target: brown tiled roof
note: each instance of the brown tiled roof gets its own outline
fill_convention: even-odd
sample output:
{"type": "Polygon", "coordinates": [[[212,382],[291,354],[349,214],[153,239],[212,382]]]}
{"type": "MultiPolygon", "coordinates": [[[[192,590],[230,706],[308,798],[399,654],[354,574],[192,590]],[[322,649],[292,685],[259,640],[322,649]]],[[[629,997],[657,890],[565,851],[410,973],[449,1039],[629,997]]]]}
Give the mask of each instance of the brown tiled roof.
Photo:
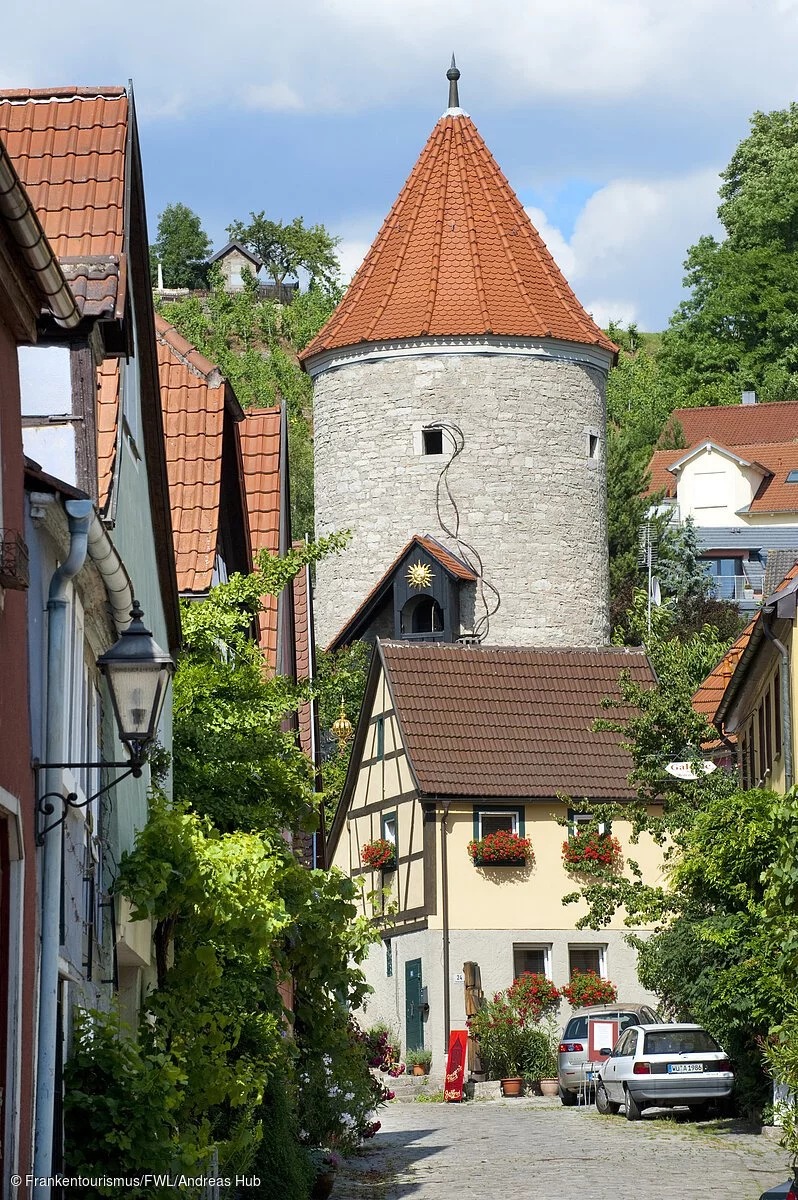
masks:
{"type": "Polygon", "coordinates": [[[327,649],[336,649],[345,644],[354,636],[354,631],[365,612],[386,586],[398,565],[415,544],[422,546],[441,566],[457,578],[466,582],[475,582],[477,577],[474,571],[429,535],[415,535],[402,549],[341,629],[331,641],[327,649]]]}
{"type": "MultiPolygon", "coordinates": [[[[769,442],[785,442],[798,440],[798,402],[778,402],[752,405],[734,405],[675,409],[669,420],[662,435],[663,439],[677,422],[681,426],[688,448],[709,438],[731,448],[769,442]]],[[[680,454],[675,451],[674,461],[680,454]]]]}
{"type": "Polygon", "coordinates": [[[97,413],[98,500],[101,509],[107,509],[110,498],[116,459],[119,423],[120,377],[119,359],[104,359],[98,368],[97,413]]]}
{"type": "Polygon", "coordinates": [[[693,708],[705,717],[711,724],[714,720],[715,714],[739,660],[750,639],[755,624],[753,620],[748,624],[717,665],[704,680],[694,694],[692,700],[693,708]]]}
{"type": "Polygon", "coordinates": [[[333,316],[300,356],[304,361],[320,351],[359,343],[428,336],[485,335],[547,337],[617,349],[580,305],[470,118],[445,114],[438,122],[382,228],[333,316]]]}
{"type": "Polygon", "coordinates": [[[652,495],[663,491],[665,498],[674,498],[676,494],[676,477],[668,469],[680,456],[684,452],[676,450],[655,450],[649,463],[647,470],[650,476],[650,481],[646,494],[652,495]]]}
{"type": "Polygon", "coordinates": [[[164,417],[170,498],[178,588],[181,594],[205,595],[211,586],[218,544],[225,400],[224,380],[218,369],[201,355],[163,318],[155,315],[161,397],[164,417]]]}
{"type": "MultiPolygon", "coordinates": [[[[381,648],[408,755],[424,794],[477,797],[553,797],[561,793],[577,798],[630,798],[635,794],[627,779],[633,762],[615,733],[593,731],[592,724],[602,714],[601,699],[619,695],[619,676],[626,670],[642,686],[654,686],[655,677],[643,651],[617,649],[556,651],[516,648],[476,648],[439,644],[380,643],[381,648]]],[[[613,710],[613,717],[627,713],[623,708],[613,710]]]]}
{"type": "Polygon", "coordinates": [[[121,315],[124,302],[124,197],[128,124],[128,98],[123,88],[70,88],[66,89],[0,91],[0,133],[74,293],[80,310],[90,316],[121,315]]]}
{"type": "MultiPolygon", "coordinates": [[[[280,516],[280,408],[249,409],[245,420],[239,425],[253,558],[261,550],[267,550],[271,554],[277,554],[279,549],[280,516]]],[[[264,597],[265,610],[260,615],[260,638],[261,646],[271,667],[276,670],[277,644],[277,597],[264,597]]]]}

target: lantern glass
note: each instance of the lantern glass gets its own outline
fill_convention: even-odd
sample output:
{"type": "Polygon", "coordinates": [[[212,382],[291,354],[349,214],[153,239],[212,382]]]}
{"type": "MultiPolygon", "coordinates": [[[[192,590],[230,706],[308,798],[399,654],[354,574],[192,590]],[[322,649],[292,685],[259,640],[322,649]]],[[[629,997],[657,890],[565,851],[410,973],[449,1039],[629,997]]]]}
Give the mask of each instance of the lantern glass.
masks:
{"type": "Polygon", "coordinates": [[[121,741],[127,745],[134,760],[140,760],[146,745],[155,739],[174,664],[170,656],[159,647],[143,624],[141,609],[134,600],[131,624],[111,648],[96,661],[107,680],[121,741]]]}

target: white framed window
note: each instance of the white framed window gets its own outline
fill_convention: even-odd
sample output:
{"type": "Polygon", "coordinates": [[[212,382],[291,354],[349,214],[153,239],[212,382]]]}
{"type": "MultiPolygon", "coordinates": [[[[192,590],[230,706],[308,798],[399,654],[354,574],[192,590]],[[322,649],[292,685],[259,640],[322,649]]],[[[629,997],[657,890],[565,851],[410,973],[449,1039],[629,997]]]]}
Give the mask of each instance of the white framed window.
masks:
{"type": "Polygon", "coordinates": [[[397,816],[395,812],[391,812],[382,816],[382,832],[381,836],[395,846],[397,843],[397,816]]]}
{"type": "Polygon", "coordinates": [[[535,974],[543,974],[550,981],[552,977],[551,958],[551,944],[531,944],[519,943],[513,945],[513,980],[526,973],[535,974]]]}
{"type": "Polygon", "coordinates": [[[607,977],[606,944],[571,944],[569,948],[569,979],[576,973],[583,973],[592,971],[603,979],[607,977]]]}
{"type": "Polygon", "coordinates": [[[477,815],[478,823],[478,835],[480,839],[488,835],[502,831],[518,834],[519,816],[518,811],[480,810],[477,815]]]}
{"type": "MultiPolygon", "coordinates": [[[[574,836],[578,833],[580,829],[590,824],[594,819],[592,814],[575,812],[569,809],[568,816],[568,828],[569,836],[574,836]]],[[[602,836],[610,832],[610,828],[609,823],[601,821],[598,826],[598,832],[602,836]]]]}

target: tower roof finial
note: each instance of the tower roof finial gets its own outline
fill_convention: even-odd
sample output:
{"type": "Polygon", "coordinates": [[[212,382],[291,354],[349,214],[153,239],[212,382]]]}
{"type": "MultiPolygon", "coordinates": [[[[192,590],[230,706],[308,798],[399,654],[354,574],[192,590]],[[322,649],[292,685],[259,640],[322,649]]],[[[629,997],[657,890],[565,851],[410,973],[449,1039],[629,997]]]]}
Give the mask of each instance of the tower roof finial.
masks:
{"type": "Polygon", "coordinates": [[[447,71],[446,76],[449,81],[449,92],[448,109],[460,108],[458,86],[458,81],[460,77],[460,72],[456,65],[455,56],[453,52],[450,67],[447,71]]]}

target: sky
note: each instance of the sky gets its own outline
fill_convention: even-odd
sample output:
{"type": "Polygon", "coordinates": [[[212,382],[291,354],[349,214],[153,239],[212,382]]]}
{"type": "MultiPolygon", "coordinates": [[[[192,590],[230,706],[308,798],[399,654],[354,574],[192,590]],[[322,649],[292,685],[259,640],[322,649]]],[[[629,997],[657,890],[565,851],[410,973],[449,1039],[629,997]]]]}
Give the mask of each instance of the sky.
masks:
{"type": "Polygon", "coordinates": [[[225,226],[255,209],[275,218],[322,222],[338,237],[345,276],[355,271],[445,106],[448,94],[445,74],[453,50],[461,70],[460,97],[583,304],[600,321],[636,321],[641,329],[662,329],[682,295],[682,265],[687,249],[700,235],[720,233],[716,216],[718,176],[747,130],[752,111],[779,108],[798,98],[798,0],[466,0],[138,0],[110,5],[99,0],[38,0],[34,28],[26,5],[8,5],[0,49],[0,88],[134,83],[151,235],[166,203],[181,201],[198,212],[217,250],[227,241],[225,226]]]}

